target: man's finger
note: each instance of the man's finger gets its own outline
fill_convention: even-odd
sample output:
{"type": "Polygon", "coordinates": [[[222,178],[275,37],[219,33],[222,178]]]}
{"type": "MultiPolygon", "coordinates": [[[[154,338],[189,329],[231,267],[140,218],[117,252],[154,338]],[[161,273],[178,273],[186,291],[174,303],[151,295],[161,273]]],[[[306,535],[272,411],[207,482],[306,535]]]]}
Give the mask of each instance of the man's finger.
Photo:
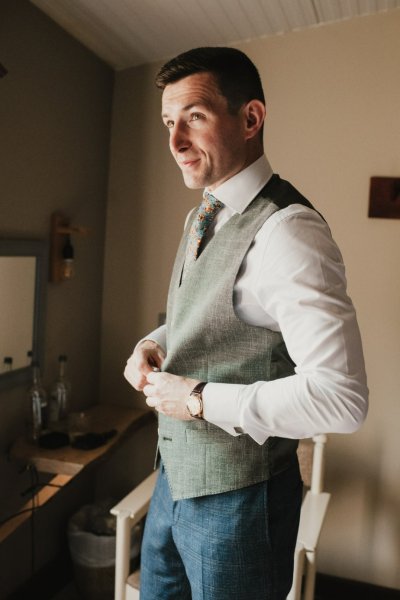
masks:
{"type": "Polygon", "coordinates": [[[153,369],[147,373],[146,377],[148,382],[154,384],[158,381],[160,377],[163,377],[163,374],[158,370],[153,369]]]}
{"type": "Polygon", "coordinates": [[[157,398],[152,397],[150,396],[146,398],[146,404],[149,406],[153,408],[156,408],[159,403],[157,398]]]}

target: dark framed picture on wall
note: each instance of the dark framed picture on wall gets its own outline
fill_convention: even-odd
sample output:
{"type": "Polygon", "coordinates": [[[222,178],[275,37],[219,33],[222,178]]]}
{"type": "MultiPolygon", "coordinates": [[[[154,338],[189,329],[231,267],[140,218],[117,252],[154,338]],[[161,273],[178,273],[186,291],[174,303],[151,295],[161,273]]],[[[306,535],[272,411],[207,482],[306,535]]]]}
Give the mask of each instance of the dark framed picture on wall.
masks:
{"type": "Polygon", "coordinates": [[[392,177],[379,177],[375,176],[370,179],[369,213],[368,214],[369,217],[383,218],[400,219],[400,178],[392,177]]]}

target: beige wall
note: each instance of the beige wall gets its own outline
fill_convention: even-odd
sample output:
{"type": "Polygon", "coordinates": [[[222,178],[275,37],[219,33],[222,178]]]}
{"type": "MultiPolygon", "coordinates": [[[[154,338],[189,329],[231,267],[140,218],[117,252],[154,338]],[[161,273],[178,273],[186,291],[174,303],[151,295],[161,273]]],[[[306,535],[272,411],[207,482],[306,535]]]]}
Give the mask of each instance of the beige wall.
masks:
{"type": "MultiPolygon", "coordinates": [[[[0,4],[0,59],[10,73],[0,80],[0,237],[49,239],[50,214],[56,210],[65,211],[73,223],[90,227],[90,237],[73,239],[76,256],[76,279],[60,284],[47,284],[47,301],[44,376],[44,382],[48,387],[57,373],[57,356],[65,352],[69,359],[69,373],[73,391],[72,408],[78,410],[99,400],[98,382],[100,349],[100,324],[109,141],[113,76],[112,71],[25,0],[2,0],[0,4]]],[[[28,473],[20,474],[18,465],[8,462],[6,452],[11,441],[23,431],[27,402],[25,385],[0,393],[0,518],[13,513],[27,500],[20,495],[32,484],[28,473]]],[[[90,488],[81,480],[72,485],[37,515],[35,544],[36,566],[40,567],[58,552],[65,535],[65,524],[69,514],[87,498],[90,488]]],[[[31,575],[30,528],[28,522],[0,546],[0,594],[1,598],[31,575]]]]}
{"type": "MultiPolygon", "coordinates": [[[[399,129],[400,84],[400,12],[394,12],[251,42],[240,45],[258,64],[267,94],[268,118],[265,133],[266,150],[276,172],[296,185],[326,217],[345,258],[350,293],[356,306],[364,344],[371,397],[370,415],[362,430],[350,436],[331,435],[329,443],[326,486],[333,494],[328,521],[322,537],[319,568],[322,572],[392,587],[400,588],[400,534],[398,522],[400,496],[398,458],[400,451],[398,390],[399,386],[400,280],[398,273],[400,258],[400,221],[368,219],[369,178],[374,175],[400,176],[399,129]]],[[[198,202],[199,193],[186,190],[167,150],[167,136],[159,120],[159,94],[152,84],[158,64],[117,73],[114,102],[103,302],[102,393],[105,399],[115,396],[127,403],[143,403],[122,378],[123,367],[134,343],[157,324],[157,314],[164,310],[171,265],[187,210],[198,202]]]]}

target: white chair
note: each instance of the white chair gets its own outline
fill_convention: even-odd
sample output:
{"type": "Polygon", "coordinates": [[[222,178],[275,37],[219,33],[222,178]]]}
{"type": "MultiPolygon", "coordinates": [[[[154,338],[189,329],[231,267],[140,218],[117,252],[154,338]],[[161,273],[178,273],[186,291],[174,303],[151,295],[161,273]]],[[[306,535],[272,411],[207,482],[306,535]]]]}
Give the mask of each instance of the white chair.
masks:
{"type": "MultiPolygon", "coordinates": [[[[313,600],[314,596],[316,569],[316,552],[318,542],[328,505],[330,494],[323,492],[324,452],[326,440],[326,435],[318,435],[311,439],[300,440],[298,453],[301,472],[305,489],[305,493],[302,505],[299,529],[295,553],[293,585],[287,600],[313,600]]],[[[147,512],[158,473],[156,470],[115,506],[111,509],[111,513],[117,517],[116,542],[115,580],[115,593],[114,600],[139,600],[140,574],[139,570],[129,574],[130,566],[130,556],[131,528],[142,520],[147,512]]]]}
{"type": "Polygon", "coordinates": [[[313,600],[315,587],[317,546],[324,521],[330,497],[329,493],[323,491],[324,459],[324,452],[327,439],[326,435],[318,435],[311,439],[300,440],[298,451],[299,461],[305,492],[301,509],[300,522],[295,551],[294,563],[293,586],[286,600],[313,600]]]}

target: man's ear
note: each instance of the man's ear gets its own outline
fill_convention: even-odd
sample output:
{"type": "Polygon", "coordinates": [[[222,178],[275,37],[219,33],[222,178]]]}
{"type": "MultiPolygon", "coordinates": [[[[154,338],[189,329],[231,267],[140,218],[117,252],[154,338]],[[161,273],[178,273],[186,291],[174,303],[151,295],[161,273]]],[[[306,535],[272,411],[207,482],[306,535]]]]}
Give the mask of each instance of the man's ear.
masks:
{"type": "Polygon", "coordinates": [[[264,104],[260,100],[254,99],[247,103],[244,108],[246,139],[250,139],[256,136],[260,130],[263,124],[266,114],[266,109],[264,104]]]}

